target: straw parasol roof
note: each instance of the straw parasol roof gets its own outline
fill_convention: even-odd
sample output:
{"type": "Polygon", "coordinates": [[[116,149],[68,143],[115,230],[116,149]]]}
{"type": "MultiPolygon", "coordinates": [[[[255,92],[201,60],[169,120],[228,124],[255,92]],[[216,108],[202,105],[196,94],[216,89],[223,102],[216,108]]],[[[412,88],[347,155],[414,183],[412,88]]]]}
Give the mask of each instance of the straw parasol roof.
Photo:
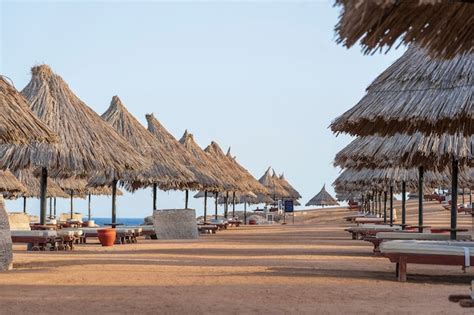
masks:
{"type": "Polygon", "coordinates": [[[237,162],[236,157],[231,155],[231,149],[229,146],[226,156],[231,162],[232,166],[236,169],[236,171],[240,173],[242,177],[247,183],[251,188],[249,191],[251,193],[257,194],[259,193],[264,194],[268,193],[268,190],[256,180],[256,179],[250,172],[237,162]]]}
{"type": "Polygon", "coordinates": [[[412,135],[402,134],[397,134],[388,137],[374,136],[360,137],[354,140],[348,145],[336,154],[334,166],[339,166],[343,168],[377,168],[398,166],[407,168],[423,166],[427,170],[433,170],[444,169],[451,161],[454,158],[459,161],[460,165],[474,165],[474,160],[472,150],[474,146],[474,136],[467,137],[460,134],[451,135],[447,134],[427,136],[421,133],[416,133],[412,135]]]}
{"type": "MultiPolygon", "coordinates": [[[[237,192],[236,194],[235,192],[235,203],[238,204],[245,204],[243,203],[251,204],[255,204],[262,203],[264,202],[260,202],[258,196],[252,192],[248,192],[244,193],[237,192]]],[[[205,196],[205,192],[201,191],[194,195],[194,198],[204,198],[205,196]]],[[[223,195],[222,194],[218,196],[218,203],[221,204],[225,204],[225,199],[223,195]]],[[[207,197],[210,198],[215,198],[217,194],[210,192],[209,192],[207,197]]],[[[227,201],[228,204],[232,204],[232,196],[230,196],[227,201]]],[[[266,200],[269,201],[268,203],[274,202],[273,201],[270,197],[266,200]]]]}
{"type": "Polygon", "coordinates": [[[307,206],[332,206],[339,205],[339,204],[336,199],[333,198],[326,190],[324,185],[319,193],[310,200],[306,205],[307,206]]]}
{"type": "Polygon", "coordinates": [[[126,170],[136,170],[145,166],[146,162],[135,150],[91,109],[75,95],[63,79],[52,71],[47,65],[32,67],[32,78],[28,85],[23,89],[22,93],[29,102],[31,110],[54,131],[59,133],[59,143],[52,145],[47,145],[40,143],[19,146],[5,145],[0,146],[0,156],[5,163],[21,167],[37,166],[47,168],[50,177],[68,177],[72,175],[86,175],[99,172],[112,180],[119,177],[126,170]]]}
{"type": "Polygon", "coordinates": [[[158,184],[162,189],[187,187],[196,183],[194,176],[184,165],[182,160],[177,157],[182,152],[178,152],[171,146],[166,147],[144,127],[140,123],[125,107],[118,96],[113,96],[112,100],[108,109],[103,113],[101,117],[114,128],[117,133],[125,138],[132,146],[138,152],[144,157],[152,162],[148,168],[144,168],[138,171],[127,173],[126,182],[131,184],[127,186],[133,190],[139,187],[147,187],[153,184],[158,184]]]}
{"type": "Polygon", "coordinates": [[[10,195],[24,194],[27,190],[25,186],[9,171],[4,171],[0,170],[0,192],[9,194],[10,195]]]}
{"type": "Polygon", "coordinates": [[[463,52],[472,51],[474,44],[474,6],[467,0],[455,0],[451,1],[441,0],[363,0],[336,0],[336,4],[343,7],[336,29],[339,36],[338,42],[350,47],[360,41],[363,47],[364,53],[369,53],[384,47],[390,48],[401,40],[407,44],[415,41],[429,50],[431,54],[448,58],[463,52]]]}
{"type": "MultiPolygon", "coordinates": [[[[15,174],[16,178],[21,182],[26,189],[23,193],[16,194],[20,196],[28,198],[40,198],[40,179],[34,175],[33,169],[23,169],[25,170],[16,171],[15,174]]],[[[69,195],[54,181],[50,180],[48,182],[46,193],[46,197],[68,198],[69,195]]]]}
{"type": "Polygon", "coordinates": [[[275,174],[274,170],[270,167],[269,167],[262,177],[258,180],[262,185],[268,189],[269,195],[270,196],[274,199],[283,198],[291,198],[291,197],[287,191],[280,183],[280,182],[276,176],[274,176],[275,174]]]}
{"type": "MultiPolygon", "coordinates": [[[[292,199],[296,200],[302,198],[302,197],[298,191],[287,181],[283,173],[278,177],[279,182],[288,193],[291,197],[292,199]]],[[[276,174],[273,175],[276,176],[276,174]]]]}
{"type": "Polygon", "coordinates": [[[193,152],[187,149],[186,146],[181,143],[155,118],[153,114],[147,114],[146,117],[148,124],[148,130],[158,141],[163,149],[163,150],[168,151],[173,153],[174,158],[179,160],[181,164],[185,166],[194,176],[194,184],[188,183],[190,189],[197,189],[206,188],[210,190],[217,189],[222,186],[221,180],[215,176],[207,160],[201,160],[202,155],[197,155],[193,152]]]}
{"type": "MultiPolygon", "coordinates": [[[[74,197],[81,198],[85,198],[88,194],[95,195],[112,195],[112,189],[109,185],[99,186],[93,186],[95,187],[90,186],[88,180],[83,178],[73,177],[62,179],[56,179],[55,182],[69,195],[73,193],[74,197]]],[[[123,195],[123,192],[117,188],[117,196],[123,195]]]]}
{"type": "Polygon", "coordinates": [[[474,134],[474,85],[473,80],[474,58],[472,53],[462,54],[450,60],[439,60],[430,58],[423,49],[413,46],[408,49],[406,53],[380,75],[375,80],[368,88],[365,96],[352,108],[332,122],[331,129],[337,133],[343,132],[361,136],[378,134],[383,135],[392,135],[399,132],[406,133],[422,132],[429,134],[435,133],[440,135],[444,133],[454,134],[459,132],[469,136],[474,134]]]}
{"type": "Polygon", "coordinates": [[[0,143],[13,143],[17,144],[24,143],[28,143],[32,141],[52,143],[57,141],[57,137],[50,128],[34,115],[29,108],[27,102],[21,94],[11,85],[6,80],[4,76],[0,75],[0,143]]]}
{"type": "Polygon", "coordinates": [[[208,189],[209,191],[213,190],[222,191],[233,191],[238,189],[238,185],[233,177],[225,167],[225,166],[220,165],[220,163],[215,157],[201,149],[194,139],[193,135],[185,131],[182,137],[179,141],[199,162],[202,166],[206,168],[210,174],[219,181],[219,185],[213,189],[208,189]]]}

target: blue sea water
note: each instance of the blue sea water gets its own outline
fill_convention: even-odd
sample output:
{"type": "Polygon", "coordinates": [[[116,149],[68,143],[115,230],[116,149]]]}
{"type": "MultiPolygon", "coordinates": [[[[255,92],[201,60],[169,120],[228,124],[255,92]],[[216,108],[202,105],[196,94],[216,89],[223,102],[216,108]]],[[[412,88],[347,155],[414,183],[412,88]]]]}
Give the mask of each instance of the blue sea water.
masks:
{"type": "MultiPolygon", "coordinates": [[[[144,223],[144,219],[142,218],[117,218],[117,223],[120,223],[125,225],[126,226],[136,226],[144,223]]],[[[94,220],[96,225],[97,224],[103,226],[108,223],[110,224],[112,222],[111,218],[94,218],[93,216],[92,220],[94,220]]]]}

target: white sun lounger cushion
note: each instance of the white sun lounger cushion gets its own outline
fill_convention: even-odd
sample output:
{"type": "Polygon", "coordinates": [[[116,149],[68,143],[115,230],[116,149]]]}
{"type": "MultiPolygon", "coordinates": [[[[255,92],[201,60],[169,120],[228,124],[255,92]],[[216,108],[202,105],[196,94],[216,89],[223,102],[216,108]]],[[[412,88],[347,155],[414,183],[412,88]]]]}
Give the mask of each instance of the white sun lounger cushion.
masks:
{"type": "MultiPolygon", "coordinates": [[[[441,240],[446,240],[446,241],[450,240],[450,234],[430,233],[423,233],[401,232],[379,232],[376,236],[377,239],[381,239],[388,240],[392,239],[395,240],[434,240],[432,241],[441,240]]],[[[467,234],[457,234],[457,241],[471,241],[471,236],[467,234]]]]}
{"type": "Polygon", "coordinates": [[[55,231],[47,231],[35,230],[31,231],[19,230],[12,230],[11,233],[12,236],[23,237],[55,237],[57,236],[57,232],[55,231]]]}

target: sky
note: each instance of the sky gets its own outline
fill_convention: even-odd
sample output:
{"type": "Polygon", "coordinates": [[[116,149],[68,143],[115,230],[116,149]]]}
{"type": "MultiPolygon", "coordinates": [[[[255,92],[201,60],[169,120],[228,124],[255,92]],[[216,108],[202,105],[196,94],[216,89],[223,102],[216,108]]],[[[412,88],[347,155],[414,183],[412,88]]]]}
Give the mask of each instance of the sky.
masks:
{"type": "MultiPolygon", "coordinates": [[[[367,85],[405,51],[404,46],[385,54],[363,55],[359,46],[348,49],[337,44],[334,30],[340,10],[330,1],[147,1],[143,2],[105,1],[14,1],[0,0],[0,73],[12,79],[16,88],[20,90],[30,81],[30,67],[46,63],[67,82],[76,95],[100,115],[108,108],[113,95],[119,95],[127,109],[146,127],[145,113],[153,113],[176,138],[180,139],[185,129],[194,134],[196,141],[204,148],[212,141],[218,142],[225,151],[230,146],[238,161],[258,179],[270,165],[279,173],[283,172],[289,181],[301,194],[303,205],[324,186],[333,194],[331,184],[341,171],[331,166],[335,154],[352,140],[346,135],[335,136],[328,127],[332,120],[356,104],[364,94],[367,85]]],[[[151,188],[118,198],[118,217],[142,217],[152,214],[151,188]]],[[[184,207],[184,192],[159,192],[158,205],[161,210],[184,207]]],[[[93,217],[110,217],[111,199],[107,197],[92,197],[93,217]]],[[[22,211],[22,200],[6,202],[8,211],[22,211]]],[[[31,198],[28,202],[28,212],[39,214],[39,202],[31,198]]],[[[190,206],[202,215],[203,201],[191,199],[190,206]]],[[[69,201],[58,199],[58,212],[68,212],[69,201]]],[[[75,210],[87,213],[86,200],[76,200],[75,210]]]]}

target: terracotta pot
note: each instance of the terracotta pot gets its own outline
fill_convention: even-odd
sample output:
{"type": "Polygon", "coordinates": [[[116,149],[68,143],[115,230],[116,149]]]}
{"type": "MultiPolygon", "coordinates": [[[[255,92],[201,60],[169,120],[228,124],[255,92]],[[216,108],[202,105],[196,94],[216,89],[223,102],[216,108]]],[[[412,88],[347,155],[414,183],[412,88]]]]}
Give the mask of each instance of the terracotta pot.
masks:
{"type": "Polygon", "coordinates": [[[115,242],[116,236],[116,230],[112,228],[107,228],[103,229],[99,229],[98,232],[98,237],[102,246],[113,246],[115,242]]]}

